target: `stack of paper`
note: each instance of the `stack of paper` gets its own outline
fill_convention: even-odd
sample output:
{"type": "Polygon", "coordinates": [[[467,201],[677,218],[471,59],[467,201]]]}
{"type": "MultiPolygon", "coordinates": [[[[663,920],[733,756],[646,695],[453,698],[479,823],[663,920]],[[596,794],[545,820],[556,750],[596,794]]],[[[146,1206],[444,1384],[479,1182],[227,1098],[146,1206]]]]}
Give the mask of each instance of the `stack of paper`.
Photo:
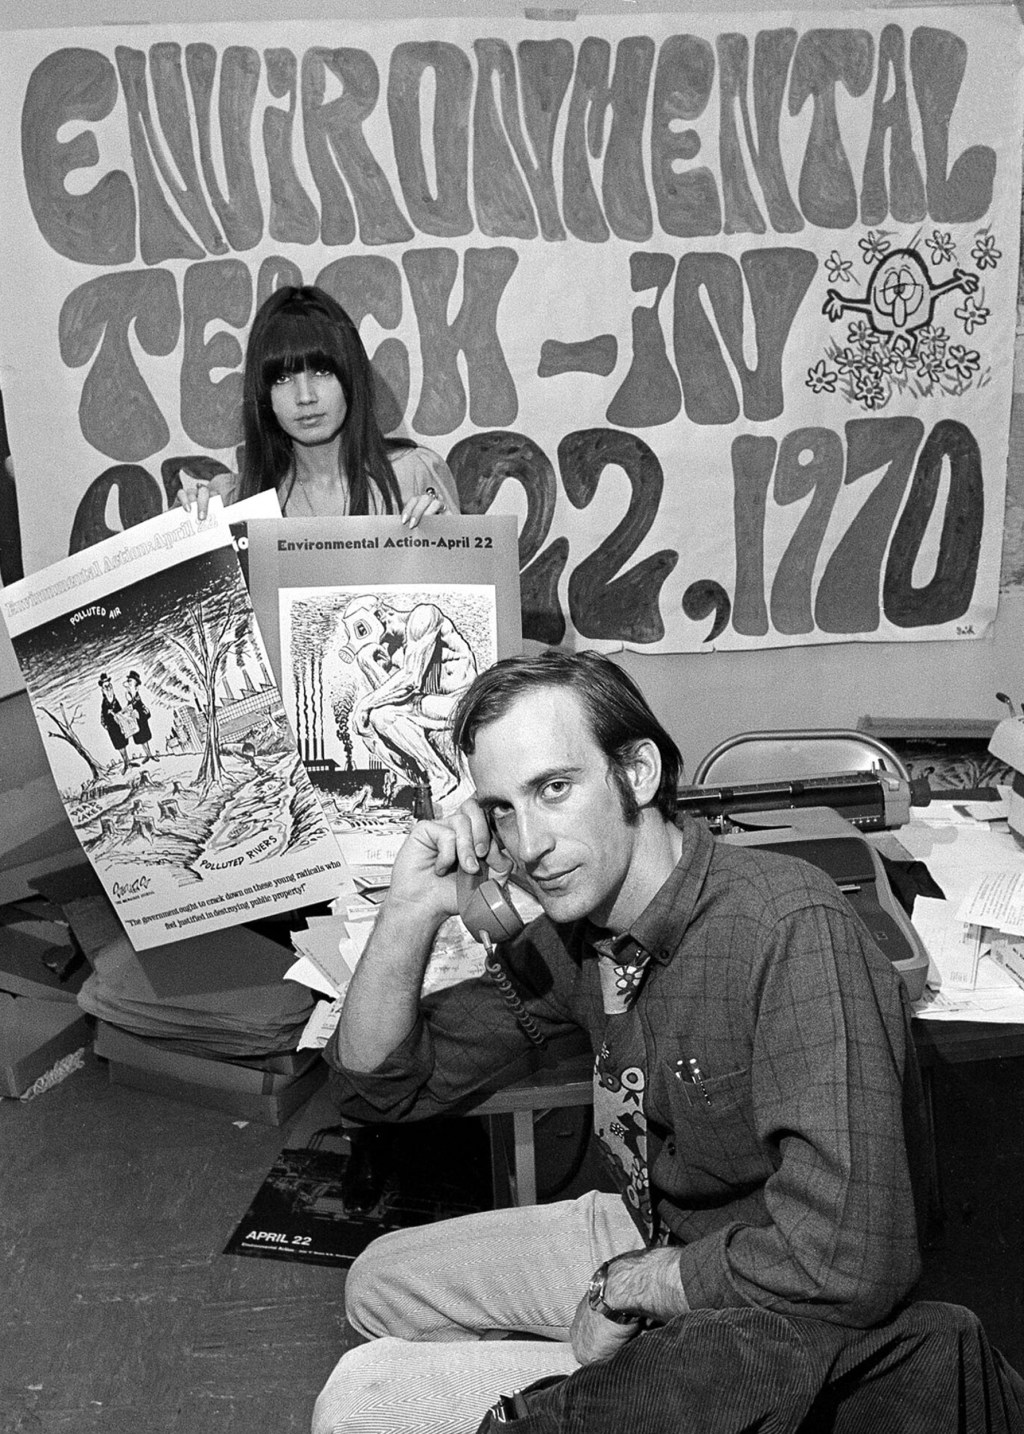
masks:
{"type": "Polygon", "coordinates": [[[246,927],[208,933],[137,954],[124,935],[95,955],[95,969],[78,994],[78,1004],[90,1013],[136,1035],[175,1039],[181,1049],[211,1056],[242,1057],[294,1050],[313,1007],[309,990],[282,979],[291,959],[287,949],[246,927]]]}
{"type": "Polygon", "coordinates": [[[946,895],[945,901],[917,897],[912,919],[930,955],[928,987],[922,1000],[915,1004],[915,1015],[935,1019],[1012,1023],[1024,1023],[1024,853],[1005,827],[1004,804],[939,802],[927,808],[899,835],[912,854],[924,861],[946,895]]]}

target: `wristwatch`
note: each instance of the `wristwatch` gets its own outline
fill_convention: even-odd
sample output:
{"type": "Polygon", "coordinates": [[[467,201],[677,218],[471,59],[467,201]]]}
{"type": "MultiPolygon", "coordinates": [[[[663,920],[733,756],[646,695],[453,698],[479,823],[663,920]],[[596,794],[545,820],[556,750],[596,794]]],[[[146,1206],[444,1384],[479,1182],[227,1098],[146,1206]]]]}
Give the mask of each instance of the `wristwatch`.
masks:
{"type": "Polygon", "coordinates": [[[613,1261],[605,1261],[594,1273],[589,1282],[587,1293],[587,1301],[590,1309],[601,1314],[604,1318],[619,1324],[631,1324],[639,1321],[645,1316],[639,1311],[614,1309],[607,1304],[605,1298],[605,1289],[610,1265],[613,1261]]]}

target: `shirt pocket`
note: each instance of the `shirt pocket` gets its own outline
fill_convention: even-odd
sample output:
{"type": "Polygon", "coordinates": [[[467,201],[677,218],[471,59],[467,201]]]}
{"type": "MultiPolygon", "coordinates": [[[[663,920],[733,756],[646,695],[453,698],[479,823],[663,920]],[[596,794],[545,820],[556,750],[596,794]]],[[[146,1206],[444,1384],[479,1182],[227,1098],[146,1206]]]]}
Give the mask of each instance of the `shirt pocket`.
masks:
{"type": "Polygon", "coordinates": [[[672,1104],[682,1103],[683,1107],[694,1112],[695,1118],[722,1118],[750,1100],[751,1079],[749,1066],[719,1075],[701,1074],[699,1081],[691,1078],[686,1061],[679,1061],[669,1089],[676,1098],[672,1104]]]}
{"type": "Polygon", "coordinates": [[[703,1088],[692,1080],[673,1077],[667,1083],[670,1129],[659,1160],[658,1183],[667,1189],[686,1187],[692,1194],[714,1197],[726,1190],[738,1191],[761,1184],[773,1168],[770,1156],[758,1139],[754,1119],[749,1066],[715,1076],[703,1075],[703,1088]]]}

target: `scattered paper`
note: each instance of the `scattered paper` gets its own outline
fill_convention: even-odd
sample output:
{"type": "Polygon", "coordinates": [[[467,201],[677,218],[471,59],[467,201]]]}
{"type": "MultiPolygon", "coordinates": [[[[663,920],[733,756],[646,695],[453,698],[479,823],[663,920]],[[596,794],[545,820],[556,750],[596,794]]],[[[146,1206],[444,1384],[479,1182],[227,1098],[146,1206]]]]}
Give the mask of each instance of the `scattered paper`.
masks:
{"type": "Polygon", "coordinates": [[[339,1023],[343,1002],[339,999],[330,1002],[324,1001],[318,1002],[300,1037],[297,1049],[315,1049],[322,1050],[327,1044],[339,1023]]]}
{"type": "Polygon", "coordinates": [[[1016,935],[1024,935],[1024,870],[1017,869],[993,871],[976,879],[969,888],[957,912],[957,919],[981,926],[993,927],[1000,931],[1016,935]]]}
{"type": "Polygon", "coordinates": [[[971,825],[979,822],[986,823],[1007,818],[1008,810],[1006,802],[1001,799],[992,801],[970,800],[934,800],[925,808],[921,809],[921,820],[931,824],[971,825]]]}
{"type": "Polygon", "coordinates": [[[451,917],[442,924],[435,939],[424,977],[421,994],[425,996],[483,974],[485,954],[483,946],[474,940],[458,917],[451,917]]]}
{"type": "Polygon", "coordinates": [[[325,981],[328,994],[344,995],[353,974],[358,956],[345,950],[346,937],[344,923],[338,918],[309,918],[307,929],[293,934],[293,948],[313,966],[322,980],[316,989],[322,989],[325,981]]]}
{"type": "Polygon", "coordinates": [[[360,864],[351,866],[353,878],[357,887],[363,890],[386,890],[390,883],[391,873],[391,864],[380,864],[374,865],[360,864]]]}
{"type": "Polygon", "coordinates": [[[975,989],[971,991],[935,991],[928,989],[921,1001],[914,1004],[914,1014],[924,1018],[993,1023],[1024,1024],[1024,991],[1007,972],[988,954],[983,954],[979,962],[975,989]]]}
{"type": "Polygon", "coordinates": [[[930,958],[929,982],[939,986],[945,993],[951,989],[971,990],[975,987],[978,963],[981,953],[981,933],[979,929],[958,919],[951,904],[942,898],[930,898],[918,895],[914,903],[912,923],[922,940],[930,958]]]}
{"type": "Polygon", "coordinates": [[[1016,982],[1020,986],[1024,989],[1024,943],[1011,941],[1004,939],[998,939],[993,945],[991,953],[993,958],[1001,968],[1007,972],[1016,982]]]}
{"type": "Polygon", "coordinates": [[[308,957],[300,956],[284,974],[283,979],[294,981],[312,991],[334,998],[341,994],[308,957]]]}
{"type": "Polygon", "coordinates": [[[919,1017],[933,1017],[963,1011],[968,1003],[965,997],[959,997],[928,986],[920,999],[913,1003],[913,1014],[919,1017]]]}

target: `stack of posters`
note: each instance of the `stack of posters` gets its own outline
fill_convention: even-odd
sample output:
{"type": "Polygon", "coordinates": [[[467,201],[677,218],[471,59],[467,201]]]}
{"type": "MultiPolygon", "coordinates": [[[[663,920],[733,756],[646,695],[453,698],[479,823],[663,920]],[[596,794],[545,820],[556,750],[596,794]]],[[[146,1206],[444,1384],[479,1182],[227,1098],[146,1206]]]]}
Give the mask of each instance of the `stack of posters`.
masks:
{"type": "Polygon", "coordinates": [[[313,1007],[309,990],[282,979],[292,959],[289,949],[248,928],[207,933],[137,954],[123,935],[95,955],[95,968],[80,990],[77,1004],[96,1017],[142,1038],[175,1041],[179,1049],[212,1058],[246,1058],[294,1050],[313,1007]]]}
{"type": "MultiPolygon", "coordinates": [[[[349,883],[345,863],[300,760],[246,589],[223,510],[215,503],[206,521],[175,508],[3,589],[0,603],[43,738],[52,773],[72,826],[137,950],[332,898],[349,883]]],[[[275,495],[263,495],[231,510],[242,517],[276,511],[275,495]]]]}
{"type": "Polygon", "coordinates": [[[326,1070],[314,1053],[289,1051],[275,1056],[213,1059],[183,1051],[176,1041],[138,1038],[103,1021],[97,1021],[94,1052],[107,1062],[110,1084],[130,1087],[278,1126],[303,1105],[326,1078],[326,1070]]]}

